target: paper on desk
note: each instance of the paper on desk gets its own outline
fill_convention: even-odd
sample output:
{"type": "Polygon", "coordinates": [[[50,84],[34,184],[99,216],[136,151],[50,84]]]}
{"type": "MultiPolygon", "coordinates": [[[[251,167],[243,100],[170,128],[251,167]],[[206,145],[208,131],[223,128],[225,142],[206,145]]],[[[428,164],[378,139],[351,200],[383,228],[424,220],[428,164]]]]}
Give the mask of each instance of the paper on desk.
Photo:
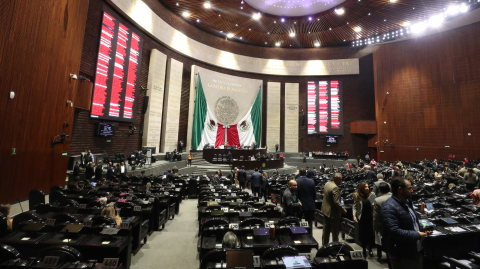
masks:
{"type": "Polygon", "coordinates": [[[444,234],[438,231],[434,230],[432,233],[432,235],[442,235],[444,234]]]}
{"type": "Polygon", "coordinates": [[[464,232],[465,230],[459,227],[450,227],[446,228],[448,229],[455,232],[464,232]]]}

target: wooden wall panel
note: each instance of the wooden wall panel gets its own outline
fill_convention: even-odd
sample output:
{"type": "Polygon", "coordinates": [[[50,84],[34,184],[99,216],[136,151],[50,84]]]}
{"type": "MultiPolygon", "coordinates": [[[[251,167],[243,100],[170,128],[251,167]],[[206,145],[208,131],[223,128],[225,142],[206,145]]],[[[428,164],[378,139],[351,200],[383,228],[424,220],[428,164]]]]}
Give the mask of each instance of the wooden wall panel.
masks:
{"type": "Polygon", "coordinates": [[[416,160],[426,158],[447,158],[449,154],[455,154],[458,160],[467,157],[473,159],[480,158],[480,55],[477,48],[480,43],[480,22],[454,30],[407,41],[376,46],[373,53],[374,63],[376,107],[379,141],[390,140],[386,145],[379,148],[386,152],[378,154],[381,160],[416,160]],[[389,145],[394,143],[394,149],[389,145]]]}
{"type": "Polygon", "coordinates": [[[79,80],[77,83],[76,95],[75,100],[74,107],[76,108],[80,108],[85,110],[90,111],[91,107],[93,90],[93,84],[91,81],[87,81],[79,80]]]}
{"type": "Polygon", "coordinates": [[[0,84],[0,152],[2,164],[5,168],[2,174],[0,203],[13,202],[18,198],[26,200],[29,191],[36,187],[48,193],[52,185],[64,185],[68,158],[61,157],[61,153],[69,151],[70,137],[65,144],[57,145],[53,150],[51,144],[54,136],[63,133],[71,136],[71,127],[64,129],[64,123],[72,123],[75,109],[66,103],[70,99],[75,105],[76,91],[78,82],[70,79],[70,73],[78,74],[80,65],[84,32],[89,0],[50,0],[32,1],[1,1],[0,6],[0,84]],[[13,100],[7,98],[9,90],[17,94],[13,100]],[[12,155],[12,148],[16,148],[16,155],[12,155]]]}
{"type": "MultiPolygon", "coordinates": [[[[351,155],[364,154],[368,151],[367,141],[368,137],[362,135],[350,134],[350,122],[361,120],[375,120],[374,102],[373,59],[371,51],[348,47],[338,48],[328,48],[301,50],[256,47],[240,44],[243,49],[239,49],[238,44],[230,42],[216,41],[214,46],[221,49],[256,57],[292,59],[335,59],[360,58],[360,75],[320,77],[316,76],[296,77],[261,75],[228,70],[206,64],[183,56],[168,49],[142,32],[142,39],[144,39],[141,69],[139,84],[145,87],[147,83],[148,65],[151,50],[156,49],[174,59],[183,63],[182,90],[178,140],[187,141],[187,127],[189,108],[190,80],[191,66],[195,65],[215,71],[231,75],[254,79],[263,79],[262,145],[266,144],[266,120],[267,82],[281,82],[281,107],[285,106],[284,97],[284,83],[299,83],[299,112],[303,109],[306,114],[307,84],[308,80],[343,80],[344,94],[344,124],[345,135],[340,139],[340,143],[327,148],[322,135],[307,135],[307,125],[299,126],[299,151],[327,150],[349,151],[351,155]]],[[[72,144],[70,154],[75,155],[88,148],[95,152],[105,151],[110,154],[130,152],[141,148],[141,139],[138,133],[128,137],[126,133],[129,125],[136,126],[138,131],[142,129],[143,116],[140,112],[143,105],[143,99],[144,91],[139,91],[136,122],[132,124],[118,122],[121,130],[111,139],[111,143],[105,143],[106,139],[93,136],[94,123],[99,120],[89,119],[89,112],[76,110],[72,144]]],[[[103,0],[91,0],[89,9],[82,56],[81,72],[88,77],[94,77],[102,14],[103,10],[116,14],[120,21],[129,27],[133,27],[126,21],[103,0]]],[[[145,0],[147,4],[166,21],[177,29],[202,42],[209,44],[218,39],[194,27],[163,6],[159,0],[145,0]]],[[[280,140],[284,140],[284,111],[281,111],[280,140]]]]}
{"type": "Polygon", "coordinates": [[[354,121],[356,122],[351,122],[350,126],[351,128],[351,133],[358,134],[376,134],[377,132],[377,122],[375,121],[354,121]]]}

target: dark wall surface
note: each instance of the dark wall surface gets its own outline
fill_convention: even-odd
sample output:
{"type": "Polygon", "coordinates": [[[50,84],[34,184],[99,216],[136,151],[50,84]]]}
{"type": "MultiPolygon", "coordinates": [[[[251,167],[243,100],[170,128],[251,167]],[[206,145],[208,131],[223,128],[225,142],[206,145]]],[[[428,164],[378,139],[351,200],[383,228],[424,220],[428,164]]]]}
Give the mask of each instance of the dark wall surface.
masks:
{"type": "Polygon", "coordinates": [[[376,46],[373,53],[375,76],[376,111],[379,141],[388,140],[388,146],[379,148],[385,153],[378,153],[379,159],[386,160],[417,160],[425,158],[448,158],[448,154],[455,154],[458,160],[465,158],[476,159],[480,158],[480,55],[477,48],[480,43],[480,22],[453,30],[412,40],[376,46]],[[390,148],[393,142],[394,148],[390,148]]]}
{"type": "Polygon", "coordinates": [[[0,203],[12,203],[18,198],[27,200],[29,191],[37,188],[49,194],[50,186],[59,185],[64,186],[68,157],[62,157],[62,152],[68,152],[70,147],[70,137],[65,144],[59,144],[52,148],[52,142],[55,136],[64,133],[71,136],[74,108],[66,103],[69,99],[74,105],[79,81],[70,79],[70,72],[77,75],[79,71],[85,25],[89,0],[43,0],[41,1],[0,1],[0,95],[0,159],[3,167],[2,176],[0,180],[0,203]],[[10,90],[15,92],[15,99],[8,98],[10,90]],[[64,127],[67,122],[71,127],[64,127]]]}
{"type": "MultiPolygon", "coordinates": [[[[340,140],[338,145],[326,146],[323,136],[308,136],[306,124],[300,127],[299,144],[299,151],[323,150],[342,151],[349,151],[351,156],[364,154],[368,151],[367,136],[350,134],[350,122],[358,120],[375,120],[374,100],[373,59],[370,52],[348,47],[341,47],[306,49],[286,49],[257,47],[233,42],[229,42],[201,31],[189,24],[166,8],[158,0],[146,0],[147,4],[168,23],[192,38],[216,48],[244,55],[265,58],[292,60],[360,58],[360,75],[336,76],[279,76],[254,74],[229,70],[203,63],[179,54],[162,45],[146,34],[142,32],[143,44],[143,52],[139,85],[146,87],[149,61],[151,49],[155,49],[183,63],[182,95],[179,125],[179,140],[187,141],[187,130],[190,83],[191,65],[195,65],[215,71],[231,75],[255,79],[260,79],[264,80],[263,113],[263,130],[266,130],[266,92],[267,82],[282,82],[282,88],[281,107],[284,108],[284,83],[300,83],[300,109],[306,112],[307,90],[307,82],[311,80],[338,80],[343,81],[344,98],[344,135],[340,140]]],[[[79,154],[83,149],[90,149],[94,152],[106,151],[110,155],[117,153],[128,153],[141,148],[141,138],[138,131],[143,129],[143,116],[141,112],[145,91],[140,91],[137,98],[138,102],[136,122],[132,124],[118,122],[119,130],[108,144],[105,138],[93,136],[94,124],[97,120],[89,118],[89,111],[81,110],[76,110],[71,155],[79,154]],[[138,132],[134,135],[127,136],[129,126],[135,126],[138,132]]],[[[123,24],[132,25],[103,0],[91,0],[88,15],[82,58],[81,73],[93,78],[95,73],[101,22],[103,10],[116,14],[123,24]]],[[[284,140],[284,112],[281,108],[281,140],[284,140]]],[[[265,143],[266,132],[262,133],[262,143],[265,143]]]]}

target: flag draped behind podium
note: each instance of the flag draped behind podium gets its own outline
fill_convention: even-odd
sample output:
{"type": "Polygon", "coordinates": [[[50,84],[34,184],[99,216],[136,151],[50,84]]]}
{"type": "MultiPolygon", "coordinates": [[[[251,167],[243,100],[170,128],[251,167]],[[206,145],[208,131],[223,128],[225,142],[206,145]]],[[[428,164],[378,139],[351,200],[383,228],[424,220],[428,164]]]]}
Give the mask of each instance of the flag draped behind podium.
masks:
{"type": "Polygon", "coordinates": [[[248,111],[238,123],[232,124],[226,127],[223,123],[218,121],[215,116],[212,109],[207,101],[201,79],[198,73],[197,84],[197,89],[194,113],[193,127],[192,132],[192,149],[202,150],[205,144],[209,144],[216,147],[223,145],[225,141],[231,146],[235,145],[240,146],[242,145],[249,146],[254,142],[259,142],[261,134],[262,92],[260,87],[252,105],[248,111]],[[227,136],[225,140],[225,135],[227,136]]]}

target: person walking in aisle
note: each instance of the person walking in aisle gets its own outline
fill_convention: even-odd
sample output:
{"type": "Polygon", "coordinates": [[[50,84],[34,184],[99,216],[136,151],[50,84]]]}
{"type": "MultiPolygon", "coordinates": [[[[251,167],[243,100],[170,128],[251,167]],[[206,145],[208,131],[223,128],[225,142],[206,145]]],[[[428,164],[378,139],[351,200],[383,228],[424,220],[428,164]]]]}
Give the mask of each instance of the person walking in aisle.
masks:
{"type": "Polygon", "coordinates": [[[325,184],[324,189],[324,196],[321,211],[325,216],[323,230],[322,242],[324,247],[328,244],[330,239],[330,234],[332,234],[333,241],[338,241],[338,235],[340,228],[341,219],[341,215],[347,213],[346,209],[342,206],[341,201],[341,197],[340,192],[338,187],[342,182],[342,175],[339,173],[335,173],[330,181],[325,184]]]}
{"type": "Polygon", "coordinates": [[[313,232],[313,226],[312,226],[314,218],[315,206],[315,199],[316,195],[315,182],[310,178],[306,177],[306,172],[304,168],[300,168],[299,173],[300,177],[296,180],[297,184],[297,193],[298,197],[301,202],[302,206],[302,212],[306,221],[307,221],[309,226],[307,229],[311,235],[313,232]]]}
{"type": "Polygon", "coordinates": [[[367,183],[361,182],[357,187],[357,191],[353,195],[354,200],[353,213],[353,218],[356,223],[359,223],[359,229],[360,240],[362,244],[363,252],[364,257],[366,258],[366,249],[368,249],[370,257],[373,257],[372,247],[374,243],[373,224],[373,210],[372,205],[376,196],[371,192],[367,183]]]}
{"type": "Polygon", "coordinates": [[[250,179],[252,192],[253,196],[255,196],[259,197],[260,195],[260,187],[261,189],[263,179],[262,174],[261,175],[258,171],[258,168],[255,168],[253,173],[252,174],[250,179]]]}

